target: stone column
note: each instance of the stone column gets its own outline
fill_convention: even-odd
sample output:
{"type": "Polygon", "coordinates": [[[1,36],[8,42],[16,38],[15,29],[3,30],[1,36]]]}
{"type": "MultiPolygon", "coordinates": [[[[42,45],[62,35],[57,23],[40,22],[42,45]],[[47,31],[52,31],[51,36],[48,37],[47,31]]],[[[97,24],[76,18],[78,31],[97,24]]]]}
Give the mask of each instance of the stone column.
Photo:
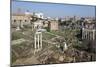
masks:
{"type": "Polygon", "coordinates": [[[92,34],[91,33],[92,41],[94,37],[93,36],[93,31],[91,32],[92,34]]]}
{"type": "Polygon", "coordinates": [[[25,22],[20,21],[21,25],[21,28],[23,28],[23,23],[25,22]]]}
{"type": "Polygon", "coordinates": [[[93,30],[93,41],[95,38],[95,30],[93,30]]]}
{"type": "Polygon", "coordinates": [[[83,35],[83,39],[85,39],[85,36],[86,32],[84,30],[83,35]]]}
{"type": "Polygon", "coordinates": [[[88,31],[88,41],[90,38],[90,31],[88,31]]]}
{"type": "Polygon", "coordinates": [[[16,30],[20,30],[20,24],[18,19],[17,21],[17,26],[16,30]]]}
{"type": "Polygon", "coordinates": [[[67,50],[68,48],[67,44],[66,43],[65,41],[64,44],[64,50],[67,50]]]}
{"type": "Polygon", "coordinates": [[[37,48],[36,43],[37,45],[37,41],[36,34],[34,36],[34,49],[35,47],[34,52],[35,55],[37,48]]]}
{"type": "Polygon", "coordinates": [[[36,40],[36,35],[35,33],[34,41],[34,45],[35,51],[37,47],[36,46],[37,38],[36,40]]]}
{"type": "Polygon", "coordinates": [[[89,41],[90,38],[90,33],[89,35],[90,31],[88,31],[88,36],[87,34],[88,38],[89,41]]]}
{"type": "Polygon", "coordinates": [[[40,44],[42,50],[42,33],[39,35],[41,35],[40,38],[40,44]]]}
{"type": "Polygon", "coordinates": [[[82,31],[82,40],[83,38],[83,29],[82,31]]]}
{"type": "Polygon", "coordinates": [[[90,35],[92,41],[93,39],[93,32],[91,30],[91,37],[90,35]]]}
{"type": "Polygon", "coordinates": [[[86,31],[85,37],[86,35],[85,39],[88,39],[88,32],[86,31]]]}
{"type": "Polygon", "coordinates": [[[33,30],[33,26],[34,26],[32,22],[32,32],[33,30]]]}
{"type": "Polygon", "coordinates": [[[88,31],[86,31],[86,39],[88,39],[88,31]]]}
{"type": "Polygon", "coordinates": [[[82,39],[84,39],[84,29],[82,29],[82,39]]]}
{"type": "Polygon", "coordinates": [[[39,42],[40,42],[39,34],[37,34],[38,38],[38,50],[40,46],[39,42]]]}
{"type": "Polygon", "coordinates": [[[82,35],[82,39],[86,38],[85,37],[85,31],[83,29],[82,35]]]}
{"type": "Polygon", "coordinates": [[[91,35],[92,35],[92,31],[90,31],[90,36],[90,40],[92,40],[92,36],[91,35]]]}

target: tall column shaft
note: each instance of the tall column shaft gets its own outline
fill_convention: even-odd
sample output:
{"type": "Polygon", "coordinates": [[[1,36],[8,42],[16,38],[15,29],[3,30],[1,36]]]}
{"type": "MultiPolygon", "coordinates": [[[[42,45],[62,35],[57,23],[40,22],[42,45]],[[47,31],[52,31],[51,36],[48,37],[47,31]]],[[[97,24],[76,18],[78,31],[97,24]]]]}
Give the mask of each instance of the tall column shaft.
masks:
{"type": "Polygon", "coordinates": [[[19,27],[20,24],[18,20],[17,21],[17,26],[19,27]]]}
{"type": "Polygon", "coordinates": [[[93,41],[95,38],[95,31],[93,29],[93,41]]]}
{"type": "Polygon", "coordinates": [[[86,36],[85,34],[86,38],[84,39],[88,39],[88,32],[86,30],[86,36]]]}
{"type": "Polygon", "coordinates": [[[42,49],[42,33],[39,35],[41,35],[40,40],[40,44],[42,49]]]}
{"type": "Polygon", "coordinates": [[[90,40],[90,31],[88,31],[88,40],[90,40]]]}
{"type": "Polygon", "coordinates": [[[82,39],[84,39],[83,30],[82,31],[82,39]]]}
{"type": "Polygon", "coordinates": [[[23,23],[25,23],[21,21],[20,24],[21,22],[21,28],[23,28],[23,23]]]}
{"type": "Polygon", "coordinates": [[[85,33],[86,35],[85,30],[82,35],[83,35],[83,39],[85,39],[85,33]]]}
{"type": "Polygon", "coordinates": [[[38,36],[38,50],[40,45],[39,43],[40,39],[39,38],[39,33],[38,36]]]}
{"type": "Polygon", "coordinates": [[[17,26],[16,30],[20,30],[20,24],[18,20],[17,21],[17,26]]]}
{"type": "Polygon", "coordinates": [[[82,29],[82,39],[86,38],[85,37],[85,31],[86,30],[82,29]]]}
{"type": "Polygon", "coordinates": [[[34,44],[35,44],[34,47],[36,50],[36,39],[37,41],[36,36],[35,34],[34,41],[35,41],[34,44]]]}
{"type": "Polygon", "coordinates": [[[82,35],[82,39],[86,38],[85,37],[85,31],[83,29],[82,35]]]}
{"type": "Polygon", "coordinates": [[[33,30],[33,23],[32,25],[32,32],[33,30]]]}
{"type": "Polygon", "coordinates": [[[88,40],[90,39],[90,35],[89,32],[91,31],[88,31],[88,40]]]}

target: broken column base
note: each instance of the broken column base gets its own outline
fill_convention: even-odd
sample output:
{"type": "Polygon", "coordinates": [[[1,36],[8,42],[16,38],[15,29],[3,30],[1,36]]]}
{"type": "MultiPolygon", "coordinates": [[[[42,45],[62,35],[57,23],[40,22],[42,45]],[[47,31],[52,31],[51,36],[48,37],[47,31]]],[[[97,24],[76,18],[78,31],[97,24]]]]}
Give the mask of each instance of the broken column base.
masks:
{"type": "Polygon", "coordinates": [[[20,30],[20,27],[17,27],[16,30],[20,30]]]}
{"type": "Polygon", "coordinates": [[[35,49],[34,51],[34,55],[42,49],[40,47],[39,49],[35,49]]]}

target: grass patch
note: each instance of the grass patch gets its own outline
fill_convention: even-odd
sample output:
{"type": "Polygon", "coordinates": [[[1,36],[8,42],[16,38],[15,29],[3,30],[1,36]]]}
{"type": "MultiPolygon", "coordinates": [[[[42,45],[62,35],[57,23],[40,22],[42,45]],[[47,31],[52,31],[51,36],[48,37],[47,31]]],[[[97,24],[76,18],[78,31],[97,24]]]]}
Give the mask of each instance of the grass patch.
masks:
{"type": "Polygon", "coordinates": [[[45,32],[43,32],[42,34],[43,36],[44,41],[45,40],[49,40],[54,37],[55,37],[55,36],[45,32]]]}
{"type": "Polygon", "coordinates": [[[12,40],[16,40],[24,37],[24,35],[19,31],[15,32],[12,32],[12,36],[11,34],[12,37],[12,40]]]}

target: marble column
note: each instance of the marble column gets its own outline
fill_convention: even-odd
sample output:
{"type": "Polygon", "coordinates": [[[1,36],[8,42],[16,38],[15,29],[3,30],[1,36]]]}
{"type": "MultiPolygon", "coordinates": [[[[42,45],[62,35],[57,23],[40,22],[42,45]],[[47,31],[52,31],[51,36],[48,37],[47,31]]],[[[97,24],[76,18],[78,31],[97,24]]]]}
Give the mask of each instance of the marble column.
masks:
{"type": "Polygon", "coordinates": [[[90,40],[90,31],[88,31],[88,35],[86,36],[88,36],[88,40],[90,40]]]}
{"type": "Polygon", "coordinates": [[[85,29],[85,33],[83,34],[85,34],[85,38],[83,39],[87,39],[87,31],[85,29]]]}
{"type": "Polygon", "coordinates": [[[42,33],[39,35],[41,35],[40,38],[40,44],[42,50],[42,33]]]}
{"type": "Polygon", "coordinates": [[[20,21],[21,27],[22,29],[23,27],[23,23],[25,22],[20,21]]]}
{"type": "Polygon", "coordinates": [[[93,30],[93,41],[95,38],[95,30],[93,30]]]}
{"type": "Polygon", "coordinates": [[[33,30],[33,26],[34,26],[32,22],[32,32],[33,30]]]}
{"type": "Polygon", "coordinates": [[[84,28],[82,31],[82,39],[84,39],[84,28]]]}
{"type": "Polygon", "coordinates": [[[40,37],[39,36],[41,35],[37,34],[38,38],[38,50],[40,47],[40,43],[39,45],[40,41],[40,37]]]}
{"type": "Polygon", "coordinates": [[[36,42],[37,39],[35,34],[34,41],[34,45],[35,51],[37,47],[36,48],[36,44],[37,40],[36,42]]]}
{"type": "Polygon", "coordinates": [[[20,30],[20,24],[18,19],[17,21],[17,26],[16,30],[20,30]]]}

